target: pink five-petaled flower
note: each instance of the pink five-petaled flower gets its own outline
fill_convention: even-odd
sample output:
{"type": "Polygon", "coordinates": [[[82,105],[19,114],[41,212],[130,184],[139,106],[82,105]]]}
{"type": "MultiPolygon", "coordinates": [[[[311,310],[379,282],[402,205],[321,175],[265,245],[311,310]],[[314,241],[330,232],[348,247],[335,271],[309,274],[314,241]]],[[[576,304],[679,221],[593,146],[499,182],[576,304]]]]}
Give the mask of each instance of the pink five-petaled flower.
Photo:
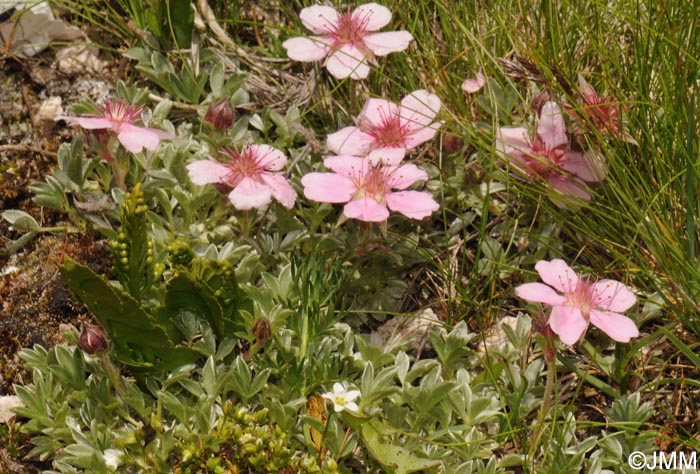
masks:
{"type": "Polygon", "coordinates": [[[404,190],[415,182],[428,180],[427,173],[412,164],[397,166],[374,162],[367,158],[347,155],[326,157],[323,165],[335,172],[331,173],[316,172],[305,175],[302,179],[305,197],[316,201],[332,203],[345,203],[344,216],[368,222],[383,222],[389,217],[389,210],[399,212],[412,219],[423,219],[439,208],[438,203],[426,192],[404,190]]]}
{"type": "Polygon", "coordinates": [[[100,114],[87,114],[81,117],[77,117],[58,115],[53,120],[64,120],[69,123],[76,123],[87,130],[96,130],[107,129],[117,134],[117,138],[127,151],[137,154],[145,148],[150,151],[154,151],[162,139],[173,139],[177,136],[159,129],[137,126],[136,123],[141,121],[142,106],[135,106],[122,100],[108,100],[100,114]]]}
{"type": "Polygon", "coordinates": [[[534,266],[545,284],[540,283],[527,283],[516,288],[517,295],[525,300],[547,304],[552,306],[549,322],[550,327],[565,344],[572,345],[579,340],[589,323],[597,327],[614,340],[620,342],[629,342],[630,338],[639,336],[639,332],[634,322],[629,318],[619,313],[628,310],[635,302],[637,297],[623,284],[613,280],[602,280],[595,282],[585,278],[580,278],[561,258],[550,261],[541,260],[534,266]],[[559,294],[555,290],[564,294],[559,294]]]}
{"type": "Polygon", "coordinates": [[[403,98],[400,105],[381,99],[374,98],[367,100],[357,119],[357,126],[349,126],[329,135],[327,139],[327,148],[339,155],[367,156],[376,163],[380,160],[386,164],[398,164],[403,158],[406,152],[433,138],[441,124],[433,121],[441,106],[441,101],[436,95],[424,90],[418,90],[403,98]]]}
{"type": "MultiPolygon", "coordinates": [[[[539,177],[545,180],[556,190],[588,201],[591,196],[583,182],[595,183],[603,180],[606,173],[603,157],[591,150],[583,154],[571,150],[560,108],[556,103],[549,101],[542,108],[537,125],[535,136],[531,139],[526,128],[522,127],[512,128],[504,127],[499,129],[496,138],[496,148],[509,159],[510,163],[530,177],[539,177]]],[[[562,202],[554,201],[563,206],[562,202]]]]}
{"type": "Polygon", "coordinates": [[[286,165],[287,159],[283,152],[268,145],[258,144],[249,144],[244,146],[240,152],[235,150],[223,149],[218,152],[231,160],[226,164],[221,163],[210,160],[198,160],[187,165],[189,176],[193,183],[200,185],[209,184],[222,184],[229,188],[233,188],[228,196],[235,208],[241,210],[261,207],[268,204],[273,197],[287,208],[293,207],[296,197],[296,193],[285,178],[281,175],[273,172],[279,171],[286,165]]]}
{"type": "Polygon", "coordinates": [[[352,11],[348,10],[343,15],[330,6],[317,5],[301,9],[300,18],[305,26],[315,34],[315,36],[290,38],[282,44],[287,49],[288,57],[294,60],[306,62],[319,61],[327,57],[324,65],[333,76],[339,79],[349,78],[357,80],[366,78],[370,72],[369,63],[374,61],[374,56],[381,56],[405,50],[413,38],[408,31],[373,33],[388,24],[393,13],[385,7],[372,2],[361,6],[352,11]]]}

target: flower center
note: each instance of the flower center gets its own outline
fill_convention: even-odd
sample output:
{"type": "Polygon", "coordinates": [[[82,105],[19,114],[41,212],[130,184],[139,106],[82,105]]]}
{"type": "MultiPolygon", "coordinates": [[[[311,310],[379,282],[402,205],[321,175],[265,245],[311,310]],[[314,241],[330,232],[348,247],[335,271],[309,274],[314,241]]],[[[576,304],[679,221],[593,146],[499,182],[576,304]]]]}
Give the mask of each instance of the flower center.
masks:
{"type": "Polygon", "coordinates": [[[127,123],[133,125],[140,120],[143,107],[139,107],[129,104],[122,100],[111,100],[106,102],[103,114],[104,117],[114,122],[116,130],[122,123],[127,123]]]}
{"type": "Polygon", "coordinates": [[[340,395],[336,397],[335,402],[337,405],[344,406],[346,403],[345,397],[341,395],[340,395]]]}
{"type": "Polygon", "coordinates": [[[358,190],[355,197],[368,197],[372,198],[379,203],[383,203],[386,195],[390,189],[387,180],[387,176],[384,168],[379,165],[375,165],[370,167],[364,176],[360,175],[355,176],[354,180],[358,190]]]}
{"type": "Polygon", "coordinates": [[[399,147],[404,146],[406,131],[406,127],[402,124],[398,115],[392,118],[389,118],[383,121],[381,126],[374,129],[370,133],[375,139],[375,141],[383,146],[388,146],[399,147]]]}
{"type": "Polygon", "coordinates": [[[341,15],[337,22],[335,30],[332,35],[334,38],[337,46],[344,44],[354,44],[361,43],[366,34],[366,27],[369,21],[369,15],[365,14],[366,15],[359,14],[353,15],[353,12],[348,9],[346,13],[341,15]]]}
{"type": "Polygon", "coordinates": [[[229,149],[220,150],[222,154],[228,157],[230,161],[227,165],[229,172],[225,179],[230,186],[236,186],[245,178],[252,178],[258,180],[260,173],[259,156],[249,147],[245,145],[241,152],[229,149]]]}
{"type": "Polygon", "coordinates": [[[394,113],[381,107],[377,110],[380,116],[378,124],[365,123],[360,125],[361,130],[373,137],[374,144],[377,148],[386,146],[391,147],[404,147],[408,130],[407,123],[404,122],[398,112],[394,113]]]}
{"type": "Polygon", "coordinates": [[[531,150],[527,164],[532,171],[534,173],[542,177],[547,177],[551,174],[557,172],[559,159],[565,154],[565,151],[559,148],[550,148],[542,141],[540,137],[536,137],[530,145],[531,150]]]}
{"type": "Polygon", "coordinates": [[[570,290],[566,295],[568,305],[578,307],[587,322],[590,318],[590,312],[594,305],[593,303],[594,299],[594,282],[587,278],[580,278],[575,287],[570,290]]]}
{"type": "Polygon", "coordinates": [[[368,194],[375,196],[380,196],[383,198],[387,191],[387,187],[386,178],[385,174],[383,170],[379,168],[372,168],[369,172],[365,178],[364,188],[368,194]]]}

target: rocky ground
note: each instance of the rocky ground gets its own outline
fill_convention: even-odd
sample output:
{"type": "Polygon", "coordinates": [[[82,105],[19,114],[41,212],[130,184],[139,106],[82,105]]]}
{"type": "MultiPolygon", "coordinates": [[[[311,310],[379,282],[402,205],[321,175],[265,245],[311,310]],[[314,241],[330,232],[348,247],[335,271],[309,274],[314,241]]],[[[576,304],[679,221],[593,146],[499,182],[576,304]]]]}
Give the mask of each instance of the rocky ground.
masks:
{"type": "MultiPolygon", "coordinates": [[[[7,53],[0,53],[0,210],[19,209],[29,213],[44,227],[60,223],[64,216],[37,206],[28,187],[34,181],[40,181],[56,163],[58,146],[69,138],[70,130],[52,121],[56,114],[64,112],[65,106],[84,98],[96,99],[108,95],[112,87],[107,68],[90,53],[84,57],[93,62],[81,63],[67,58],[81,57],[78,50],[52,49],[46,50],[31,58],[20,58],[7,53]]],[[[78,326],[90,318],[85,308],[73,301],[55,266],[65,253],[88,263],[97,271],[105,272],[109,264],[108,249],[100,239],[87,233],[45,234],[35,238],[16,252],[7,251],[23,235],[11,227],[7,221],[0,219],[0,396],[13,394],[13,384],[26,381],[28,375],[21,370],[18,353],[21,348],[39,344],[50,347],[61,340],[59,328],[63,323],[78,326]]],[[[35,467],[29,465],[21,466],[11,459],[26,453],[29,447],[28,441],[16,436],[18,444],[12,447],[15,452],[7,453],[10,447],[0,446],[0,472],[34,472],[35,467]]]]}

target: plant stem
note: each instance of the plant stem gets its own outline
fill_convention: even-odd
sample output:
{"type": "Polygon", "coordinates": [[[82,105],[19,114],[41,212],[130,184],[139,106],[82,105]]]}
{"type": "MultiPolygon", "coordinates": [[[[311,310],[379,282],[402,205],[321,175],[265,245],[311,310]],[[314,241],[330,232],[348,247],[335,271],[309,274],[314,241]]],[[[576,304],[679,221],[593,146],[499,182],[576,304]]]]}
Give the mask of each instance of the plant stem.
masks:
{"type": "MultiPolygon", "coordinates": [[[[535,426],[535,430],[528,455],[528,459],[532,459],[538,446],[545,427],[545,420],[551,406],[554,396],[554,383],[556,375],[555,361],[547,361],[547,370],[544,395],[543,400],[537,419],[535,426]]],[[[531,472],[534,472],[534,464],[531,472]]]]}
{"type": "Polygon", "coordinates": [[[123,382],[119,373],[113,364],[108,356],[105,351],[101,351],[98,355],[106,370],[108,376],[114,387],[117,394],[121,396],[125,393],[125,388],[123,382]]]}

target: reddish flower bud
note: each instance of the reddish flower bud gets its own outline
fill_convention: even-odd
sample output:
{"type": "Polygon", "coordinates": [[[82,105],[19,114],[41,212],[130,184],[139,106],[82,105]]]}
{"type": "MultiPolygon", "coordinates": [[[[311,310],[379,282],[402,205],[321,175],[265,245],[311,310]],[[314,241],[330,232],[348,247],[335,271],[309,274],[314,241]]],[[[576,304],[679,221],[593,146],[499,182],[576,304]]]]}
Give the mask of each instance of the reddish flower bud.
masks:
{"type": "Polygon", "coordinates": [[[205,116],[205,120],[211,124],[216,128],[220,130],[224,130],[230,127],[233,123],[235,112],[229,104],[228,99],[224,98],[210,105],[205,116]]]}
{"type": "Polygon", "coordinates": [[[104,351],[107,347],[107,342],[105,333],[101,326],[88,324],[83,326],[78,342],[79,347],[88,354],[95,354],[104,351]]]}
{"type": "Polygon", "coordinates": [[[464,139],[458,136],[452,134],[448,132],[443,134],[442,138],[442,142],[443,150],[447,153],[451,154],[456,153],[461,150],[464,145],[464,139]]]}
{"type": "Polygon", "coordinates": [[[264,318],[260,318],[256,320],[251,329],[251,334],[256,338],[258,346],[262,346],[266,343],[264,342],[271,337],[272,333],[270,324],[268,320],[264,318]]]}

